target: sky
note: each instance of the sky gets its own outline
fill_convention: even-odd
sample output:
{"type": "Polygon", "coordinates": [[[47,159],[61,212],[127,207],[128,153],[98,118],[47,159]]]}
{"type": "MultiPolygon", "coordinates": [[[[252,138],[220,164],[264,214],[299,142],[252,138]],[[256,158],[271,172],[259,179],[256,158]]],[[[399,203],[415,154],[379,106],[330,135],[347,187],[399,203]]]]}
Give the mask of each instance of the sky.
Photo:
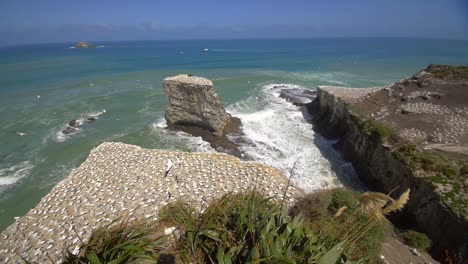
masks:
{"type": "Polygon", "coordinates": [[[468,39],[468,0],[282,0],[224,0],[92,0],[0,0],[0,45],[6,45],[59,42],[136,40],[203,39],[250,38],[309,38],[332,37],[404,37],[429,38],[468,39]]]}

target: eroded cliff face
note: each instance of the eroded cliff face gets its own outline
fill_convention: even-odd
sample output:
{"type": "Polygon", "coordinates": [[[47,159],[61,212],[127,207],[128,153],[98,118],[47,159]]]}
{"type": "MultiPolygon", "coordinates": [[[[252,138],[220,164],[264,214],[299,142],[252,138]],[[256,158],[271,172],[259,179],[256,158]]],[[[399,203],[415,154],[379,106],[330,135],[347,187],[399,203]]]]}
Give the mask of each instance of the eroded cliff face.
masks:
{"type": "Polygon", "coordinates": [[[453,211],[436,192],[433,184],[422,177],[417,177],[410,167],[396,155],[391,145],[383,142],[376,133],[365,132],[358,124],[359,117],[349,109],[348,103],[344,100],[323,88],[318,88],[317,97],[309,107],[310,111],[315,115],[314,128],[317,132],[329,138],[338,139],[336,146],[342,153],[345,159],[352,162],[362,181],[366,183],[372,190],[391,194],[395,197],[408,188],[411,188],[411,197],[403,211],[392,216],[392,220],[406,227],[421,231],[427,234],[433,240],[433,250],[435,254],[443,254],[446,249],[450,251],[459,251],[466,247],[468,239],[468,223],[465,217],[453,211]]]}
{"type": "Polygon", "coordinates": [[[165,116],[168,123],[173,124],[190,124],[201,127],[212,132],[216,135],[221,136],[224,132],[224,128],[231,117],[225,110],[215,91],[213,83],[207,79],[199,77],[184,75],[177,75],[177,76],[166,78],[163,83],[164,89],[168,97],[170,105],[166,112],[165,116]]]}
{"type": "Polygon", "coordinates": [[[236,156],[240,156],[237,145],[225,136],[228,134],[241,134],[241,124],[240,119],[233,117],[225,111],[222,101],[217,94],[214,86],[211,80],[200,77],[182,74],[164,79],[163,86],[169,101],[169,106],[165,113],[165,118],[169,129],[180,130],[193,135],[202,137],[202,139],[210,143],[212,147],[219,151],[228,153],[236,156]]]}

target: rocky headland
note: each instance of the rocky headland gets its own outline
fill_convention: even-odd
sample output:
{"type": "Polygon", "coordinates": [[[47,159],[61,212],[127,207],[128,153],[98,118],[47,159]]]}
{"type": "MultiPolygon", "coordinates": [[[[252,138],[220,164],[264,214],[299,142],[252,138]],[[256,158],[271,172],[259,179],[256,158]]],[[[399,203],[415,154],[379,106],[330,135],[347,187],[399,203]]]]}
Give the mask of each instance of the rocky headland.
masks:
{"type": "Polygon", "coordinates": [[[344,158],[352,162],[362,181],[375,191],[392,194],[396,196],[409,187],[412,193],[409,202],[403,211],[393,216],[394,223],[405,228],[410,228],[426,233],[433,241],[432,252],[440,257],[446,251],[468,254],[468,104],[468,67],[459,67],[439,65],[431,65],[412,77],[385,87],[370,88],[352,88],[323,86],[318,88],[317,97],[308,107],[314,115],[314,130],[329,138],[337,139],[336,148],[343,153],[344,158]]]}
{"type": "Polygon", "coordinates": [[[24,216],[18,219],[0,235],[0,263],[24,263],[23,259],[35,263],[60,263],[67,250],[78,254],[79,246],[88,240],[93,230],[129,216],[131,220],[157,219],[160,208],[169,203],[180,200],[187,202],[201,209],[212,201],[229,192],[236,193],[255,189],[275,199],[286,199],[289,204],[303,191],[294,187],[289,188],[287,194],[283,196],[288,183],[286,178],[278,169],[250,162],[243,162],[233,156],[221,153],[192,153],[141,148],[137,146],[120,143],[103,143],[92,150],[85,162],[50,191],[39,203],[24,216]]]}
{"type": "Polygon", "coordinates": [[[205,141],[209,142],[211,146],[221,152],[225,152],[236,156],[240,156],[237,145],[226,136],[233,133],[238,135],[242,133],[240,119],[232,116],[225,110],[222,102],[216,91],[212,81],[205,78],[188,75],[178,75],[164,79],[163,86],[169,101],[169,106],[165,114],[165,118],[169,129],[183,131],[192,135],[201,137],[205,141]]]}
{"type": "MultiPolygon", "coordinates": [[[[296,89],[281,89],[280,96],[314,114],[314,129],[327,137],[337,139],[336,146],[353,165],[361,178],[371,189],[398,197],[404,190],[411,189],[410,199],[404,210],[392,217],[395,223],[428,234],[432,239],[434,252],[440,253],[444,250],[461,252],[466,246],[468,236],[467,213],[467,184],[468,166],[466,124],[468,116],[466,109],[468,82],[467,67],[430,66],[413,77],[385,87],[365,88],[319,87],[317,93],[296,89]]],[[[92,150],[85,162],[60,183],[24,216],[18,219],[0,235],[0,262],[21,263],[25,260],[35,263],[59,263],[67,250],[77,256],[81,246],[87,242],[95,229],[125,218],[132,221],[157,219],[159,210],[170,202],[184,201],[201,210],[214,200],[227,193],[238,193],[254,189],[274,199],[284,200],[289,204],[304,194],[302,190],[293,186],[289,187],[287,178],[277,169],[252,162],[241,161],[236,157],[222,153],[194,153],[149,149],[121,143],[103,143],[92,150]]],[[[182,131],[201,137],[219,151],[240,156],[237,146],[228,136],[242,134],[240,120],[227,113],[210,80],[188,75],[180,75],[164,79],[163,86],[170,102],[165,115],[168,128],[182,131]]],[[[73,119],[67,126],[73,127],[80,125],[73,119]]]]}

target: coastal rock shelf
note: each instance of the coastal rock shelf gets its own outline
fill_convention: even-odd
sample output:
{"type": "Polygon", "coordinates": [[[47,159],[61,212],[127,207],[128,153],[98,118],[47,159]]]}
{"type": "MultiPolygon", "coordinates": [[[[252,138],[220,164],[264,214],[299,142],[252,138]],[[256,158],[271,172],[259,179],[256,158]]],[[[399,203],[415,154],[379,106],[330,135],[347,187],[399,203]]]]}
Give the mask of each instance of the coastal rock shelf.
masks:
{"type": "MultiPolygon", "coordinates": [[[[144,149],[137,146],[120,143],[103,143],[91,151],[88,159],[48,193],[35,207],[0,234],[0,262],[13,263],[23,263],[21,257],[33,263],[59,263],[65,250],[77,251],[81,241],[87,241],[95,228],[106,225],[117,219],[128,216],[132,219],[156,219],[160,208],[166,204],[180,199],[200,208],[212,200],[230,192],[237,193],[255,188],[259,191],[277,199],[282,199],[287,183],[285,176],[275,168],[250,162],[241,162],[238,158],[220,153],[190,153],[175,151],[144,149]]],[[[293,202],[296,196],[302,194],[302,190],[290,187],[286,196],[287,202],[293,202]]]]}
{"type": "Polygon", "coordinates": [[[314,130],[329,138],[337,139],[336,147],[342,152],[345,159],[351,161],[362,181],[375,191],[397,195],[403,190],[411,187],[411,197],[403,211],[392,218],[406,228],[412,228],[425,233],[432,239],[433,245],[432,250],[435,255],[443,255],[445,250],[452,252],[467,252],[468,246],[468,170],[468,121],[468,67],[454,67],[438,65],[430,65],[427,69],[410,78],[385,87],[371,89],[322,86],[318,88],[317,97],[308,107],[314,115],[314,130]]]}

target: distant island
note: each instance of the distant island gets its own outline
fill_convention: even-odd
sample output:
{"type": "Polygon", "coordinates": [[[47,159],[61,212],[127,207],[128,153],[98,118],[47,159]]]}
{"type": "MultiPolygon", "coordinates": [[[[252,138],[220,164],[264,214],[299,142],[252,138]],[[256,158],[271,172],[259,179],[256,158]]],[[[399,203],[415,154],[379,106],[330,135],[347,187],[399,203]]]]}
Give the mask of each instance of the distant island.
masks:
{"type": "Polygon", "coordinates": [[[75,44],[75,48],[96,48],[97,46],[91,43],[87,42],[78,42],[75,44]]]}

